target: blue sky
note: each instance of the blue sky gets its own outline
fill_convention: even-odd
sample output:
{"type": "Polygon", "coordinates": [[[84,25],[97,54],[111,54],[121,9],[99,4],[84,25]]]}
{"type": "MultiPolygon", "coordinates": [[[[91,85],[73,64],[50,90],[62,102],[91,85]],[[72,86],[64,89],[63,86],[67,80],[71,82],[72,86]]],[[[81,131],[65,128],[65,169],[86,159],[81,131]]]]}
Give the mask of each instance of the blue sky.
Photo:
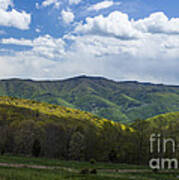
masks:
{"type": "Polygon", "coordinates": [[[84,0],[0,0],[0,79],[13,77],[39,79],[61,79],[84,74],[94,76],[103,76],[117,80],[129,80],[148,81],[156,83],[179,84],[179,74],[178,70],[179,64],[179,15],[178,11],[179,5],[179,0],[98,0],[94,1],[84,0]]]}
{"type": "Polygon", "coordinates": [[[54,8],[54,3],[46,7],[40,7],[38,10],[36,7],[36,2],[41,6],[44,0],[25,0],[21,1],[17,0],[13,0],[15,9],[21,11],[23,10],[31,14],[32,20],[30,25],[30,29],[23,31],[13,28],[6,27],[0,26],[1,29],[8,33],[0,36],[1,37],[12,37],[19,38],[23,37],[32,39],[41,35],[49,34],[54,37],[63,37],[64,33],[68,31],[69,27],[64,25],[59,19],[60,17],[60,12],[64,9],[70,8],[76,16],[77,21],[81,20],[85,20],[85,18],[89,16],[93,17],[96,15],[102,14],[106,15],[114,10],[118,10],[128,14],[130,18],[134,18],[137,19],[149,16],[150,13],[161,11],[165,13],[169,17],[179,17],[178,9],[179,7],[179,2],[176,0],[169,0],[162,0],[164,1],[158,0],[129,0],[113,1],[116,2],[121,2],[121,5],[115,5],[109,8],[98,11],[94,11],[86,12],[87,7],[98,2],[102,2],[99,0],[93,1],[85,0],[81,1],[78,5],[69,5],[68,0],[60,0],[61,4],[59,8],[54,8]],[[34,30],[37,28],[41,29],[41,33],[38,33],[34,30]]]}

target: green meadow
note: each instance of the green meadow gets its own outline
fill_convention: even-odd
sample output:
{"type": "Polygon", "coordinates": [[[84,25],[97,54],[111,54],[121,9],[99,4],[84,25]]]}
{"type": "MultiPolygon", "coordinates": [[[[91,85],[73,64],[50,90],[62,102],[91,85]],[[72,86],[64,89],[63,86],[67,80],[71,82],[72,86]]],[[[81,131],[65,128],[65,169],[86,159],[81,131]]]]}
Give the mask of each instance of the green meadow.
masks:
{"type": "Polygon", "coordinates": [[[175,171],[168,172],[168,171],[159,172],[155,173],[146,166],[140,166],[123,164],[101,163],[91,164],[88,162],[63,161],[53,159],[37,158],[20,157],[14,156],[9,156],[0,156],[0,163],[5,162],[9,164],[14,165],[14,167],[0,167],[0,180],[68,180],[125,180],[129,180],[133,179],[142,180],[177,180],[178,178],[179,172],[175,171]],[[81,174],[81,169],[88,169],[90,172],[90,169],[96,169],[98,174],[81,174]],[[20,168],[15,167],[20,164],[25,166],[20,168]],[[41,170],[40,166],[47,168],[41,170]],[[31,164],[31,168],[27,166],[31,164]]]}

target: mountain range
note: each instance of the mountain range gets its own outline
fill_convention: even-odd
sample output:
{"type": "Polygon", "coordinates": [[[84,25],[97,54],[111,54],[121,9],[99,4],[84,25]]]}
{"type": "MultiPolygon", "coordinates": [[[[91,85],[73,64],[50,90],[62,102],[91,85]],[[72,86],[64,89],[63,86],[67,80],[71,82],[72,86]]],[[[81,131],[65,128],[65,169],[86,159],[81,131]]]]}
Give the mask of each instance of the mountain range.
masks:
{"type": "Polygon", "coordinates": [[[140,83],[136,81],[131,81],[119,82],[103,78],[104,77],[94,77],[80,76],[64,80],[50,81],[39,81],[16,79],[9,79],[0,81],[0,96],[7,96],[35,100],[41,102],[45,102],[49,103],[68,107],[90,112],[100,117],[106,118],[111,120],[125,123],[129,123],[137,119],[146,119],[163,113],[179,111],[179,86],[175,86],[159,84],[144,83],[140,83]]]}

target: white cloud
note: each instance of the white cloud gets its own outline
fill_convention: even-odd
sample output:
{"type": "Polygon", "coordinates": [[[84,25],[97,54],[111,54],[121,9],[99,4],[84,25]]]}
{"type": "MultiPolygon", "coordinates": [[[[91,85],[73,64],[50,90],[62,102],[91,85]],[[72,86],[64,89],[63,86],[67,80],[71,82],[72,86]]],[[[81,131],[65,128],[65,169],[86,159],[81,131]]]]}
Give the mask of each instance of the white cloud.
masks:
{"type": "Polygon", "coordinates": [[[114,5],[119,5],[120,3],[121,2],[115,3],[116,2],[105,0],[107,1],[103,1],[93,5],[87,9],[91,11],[92,10],[99,11],[99,10],[108,8],[114,5]]]}
{"type": "Polygon", "coordinates": [[[8,38],[10,39],[2,39],[0,42],[0,43],[5,44],[9,44],[20,45],[24,46],[22,45],[28,46],[32,46],[33,44],[34,43],[30,40],[22,39],[8,38]]]}
{"type": "Polygon", "coordinates": [[[0,0],[0,9],[7,10],[9,6],[13,7],[13,3],[12,0],[0,0]]]}
{"type": "Polygon", "coordinates": [[[118,11],[114,11],[106,17],[105,17],[102,15],[97,16],[93,18],[86,18],[86,24],[80,24],[76,27],[75,32],[79,33],[88,34],[92,34],[105,35],[114,36],[123,39],[132,39],[140,37],[141,33],[136,29],[132,26],[132,24],[129,20],[128,15],[120,12],[118,11]]]}
{"type": "Polygon", "coordinates": [[[13,11],[6,11],[2,9],[0,9],[0,25],[2,26],[15,27],[22,30],[26,30],[29,29],[29,25],[31,21],[31,15],[25,12],[26,11],[19,12],[14,9],[11,10],[13,11]]]}
{"type": "Polygon", "coordinates": [[[61,13],[63,21],[67,24],[69,24],[73,22],[75,17],[73,13],[74,12],[68,11],[63,10],[61,13]]]}
{"type": "Polygon", "coordinates": [[[34,30],[38,33],[40,33],[42,31],[38,28],[37,28],[34,30]]]}
{"type": "Polygon", "coordinates": [[[82,1],[80,0],[69,0],[69,4],[71,5],[74,4],[78,4],[82,1]]]}
{"type": "Polygon", "coordinates": [[[175,36],[173,37],[169,37],[165,35],[161,36],[162,35],[151,35],[147,34],[149,35],[144,36],[140,39],[136,39],[130,40],[125,41],[114,37],[102,36],[95,35],[73,36],[66,36],[65,38],[73,41],[74,42],[71,48],[74,52],[78,52],[78,49],[81,49],[85,54],[89,54],[88,53],[97,57],[104,57],[114,55],[125,55],[138,59],[155,59],[157,60],[159,56],[162,59],[168,58],[169,59],[174,58],[178,58],[179,56],[179,47],[178,43],[179,41],[179,37],[175,36]]]}
{"type": "Polygon", "coordinates": [[[154,33],[158,33],[175,34],[179,34],[179,18],[173,18],[169,20],[169,18],[162,12],[157,12],[159,13],[154,13],[149,16],[149,17],[139,20],[134,23],[136,29],[140,30],[141,31],[147,33],[145,32],[154,33]]]}
{"type": "Polygon", "coordinates": [[[14,27],[23,30],[29,29],[29,25],[31,21],[31,15],[29,14],[24,11],[20,12],[14,9],[13,9],[10,11],[8,11],[9,6],[10,7],[13,8],[14,4],[13,4],[12,0],[0,0],[0,24],[1,26],[14,27]]]}
{"type": "Polygon", "coordinates": [[[39,9],[40,7],[39,3],[36,2],[35,5],[36,9],[39,9]]]}
{"type": "Polygon", "coordinates": [[[86,23],[82,24],[81,22],[76,28],[75,31],[76,33],[89,34],[93,34],[113,36],[117,37],[121,39],[127,39],[139,38],[144,35],[148,33],[153,34],[173,34],[179,35],[179,18],[173,18],[169,19],[164,13],[160,12],[154,13],[149,16],[149,17],[142,19],[136,20],[135,22],[132,18],[132,20],[129,20],[128,15],[120,12],[119,11],[115,11],[111,13],[106,17],[102,15],[97,16],[93,18],[88,17],[87,19],[86,17],[86,23]]]}
{"type": "Polygon", "coordinates": [[[45,7],[52,5],[53,5],[57,8],[59,8],[60,4],[60,1],[58,0],[45,0],[44,2],[43,0],[42,6],[45,7]]]}
{"type": "Polygon", "coordinates": [[[44,35],[46,36],[41,36],[33,40],[21,39],[16,39],[12,38],[6,39],[2,39],[0,42],[2,44],[11,44],[15,45],[28,46],[32,47],[31,53],[34,55],[38,56],[42,56],[50,59],[54,59],[61,56],[65,54],[65,49],[64,51],[65,43],[61,38],[57,39],[52,38],[50,35],[44,35]]]}
{"type": "Polygon", "coordinates": [[[39,56],[42,56],[47,58],[52,59],[58,58],[64,55],[65,53],[65,43],[61,38],[57,39],[54,38],[49,35],[44,35],[46,36],[41,36],[33,40],[33,50],[32,48],[33,53],[39,56]]]}

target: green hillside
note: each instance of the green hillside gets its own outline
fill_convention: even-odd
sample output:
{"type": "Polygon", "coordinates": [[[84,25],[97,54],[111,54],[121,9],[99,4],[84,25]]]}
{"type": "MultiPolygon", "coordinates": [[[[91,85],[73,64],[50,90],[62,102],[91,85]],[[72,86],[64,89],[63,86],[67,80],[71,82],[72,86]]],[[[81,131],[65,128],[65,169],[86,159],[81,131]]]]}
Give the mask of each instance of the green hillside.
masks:
{"type": "MultiPolygon", "coordinates": [[[[98,117],[88,112],[50,104],[37,102],[33,100],[28,100],[9,97],[0,97],[0,153],[3,154],[5,153],[18,155],[35,156],[55,158],[63,160],[68,160],[89,161],[90,159],[94,159],[98,161],[107,161],[134,164],[147,164],[151,154],[149,154],[149,145],[150,135],[154,133],[159,133],[167,138],[172,137],[179,143],[179,130],[179,112],[165,113],[146,120],[137,120],[129,126],[116,122],[110,121],[106,119],[98,117]]],[[[168,158],[171,153],[167,152],[168,158]]],[[[178,151],[175,155],[179,157],[178,151]]]]}
{"type": "Polygon", "coordinates": [[[60,106],[28,100],[8,97],[0,97],[0,153],[2,154],[6,153],[50,157],[68,160],[68,159],[77,160],[88,160],[92,158],[104,161],[109,160],[109,154],[115,150],[127,135],[129,138],[135,130],[125,125],[102,118],[100,118],[88,112],[82,111],[60,106]]]}
{"type": "Polygon", "coordinates": [[[78,109],[90,112],[97,115],[101,117],[107,118],[115,121],[119,121],[127,123],[132,121],[138,118],[142,119],[146,119],[162,113],[172,112],[179,111],[179,86],[174,86],[156,85],[148,83],[128,82],[117,82],[103,78],[99,77],[90,77],[82,76],[78,77],[59,81],[43,81],[21,80],[17,79],[5,80],[0,80],[0,96],[8,96],[28,99],[55,104],[78,109]]]}
{"type": "Polygon", "coordinates": [[[170,113],[162,114],[148,119],[145,121],[156,122],[160,120],[161,121],[165,121],[163,122],[169,123],[178,122],[179,124],[179,112],[172,112],[170,113]]]}
{"type": "Polygon", "coordinates": [[[150,128],[155,129],[156,129],[157,132],[157,129],[163,130],[170,131],[174,131],[173,134],[175,137],[179,137],[179,131],[178,133],[179,123],[179,112],[172,112],[170,113],[162,114],[154,117],[152,118],[147,119],[146,122],[149,122],[150,126],[150,128]]]}
{"type": "Polygon", "coordinates": [[[60,124],[67,127],[69,126],[73,127],[77,127],[81,125],[87,127],[91,125],[92,125],[97,128],[102,127],[105,122],[109,123],[112,126],[116,126],[122,130],[124,126],[126,130],[127,126],[119,123],[116,123],[112,121],[102,118],[96,116],[88,112],[83,111],[62,106],[55,105],[44,103],[37,102],[32,100],[21,99],[10,97],[0,97],[0,119],[2,123],[13,124],[29,120],[34,120],[35,122],[42,123],[54,122],[60,124]]]}
{"type": "Polygon", "coordinates": [[[179,140],[179,112],[170,112],[172,113],[161,114],[151,118],[149,118],[145,120],[138,120],[134,122],[134,123],[130,125],[135,129],[135,133],[136,132],[134,137],[133,142],[135,142],[134,140],[136,137],[136,142],[135,146],[133,143],[134,150],[136,144],[136,151],[138,155],[138,163],[149,163],[149,160],[153,158],[164,158],[173,159],[171,158],[179,159],[179,152],[177,148],[178,148],[179,140]],[[166,151],[164,151],[164,139],[172,139],[175,143],[174,147],[175,146],[176,150],[174,151],[173,152],[173,147],[171,143],[167,143],[166,151]],[[154,141],[151,146],[151,135],[154,136],[154,141]],[[152,145],[153,152],[151,153],[150,154],[150,149],[152,145]],[[160,147],[160,153],[159,150],[159,145],[160,147]],[[160,146],[159,144],[160,141],[160,146]]]}
{"type": "Polygon", "coordinates": [[[153,133],[161,134],[166,137],[169,136],[175,137],[174,138],[179,140],[179,130],[178,132],[179,126],[179,112],[171,112],[169,113],[161,114],[145,120],[137,120],[130,126],[137,130],[138,128],[138,130],[143,127],[144,131],[143,133],[146,135],[148,134],[149,136],[153,133]]]}

